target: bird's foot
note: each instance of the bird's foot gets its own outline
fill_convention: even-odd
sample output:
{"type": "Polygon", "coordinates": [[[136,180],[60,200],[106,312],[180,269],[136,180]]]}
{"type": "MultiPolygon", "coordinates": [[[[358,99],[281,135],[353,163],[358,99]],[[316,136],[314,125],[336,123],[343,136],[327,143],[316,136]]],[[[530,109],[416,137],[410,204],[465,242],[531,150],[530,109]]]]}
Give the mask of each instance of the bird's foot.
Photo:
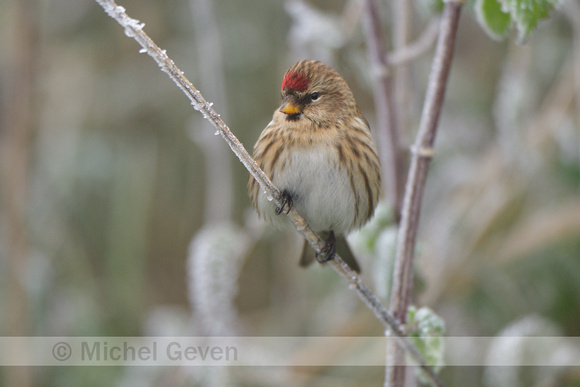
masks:
{"type": "Polygon", "coordinates": [[[285,213],[288,214],[292,208],[293,204],[293,202],[292,198],[290,194],[287,190],[284,190],[281,195],[280,202],[281,200],[281,206],[279,207],[277,206],[275,211],[276,215],[280,215],[284,210],[287,206],[287,211],[286,209],[285,213]]]}
{"type": "Polygon", "coordinates": [[[316,260],[320,263],[324,263],[334,259],[336,250],[336,239],[333,231],[331,231],[330,234],[325,241],[327,245],[322,249],[320,253],[316,254],[316,260]]]}

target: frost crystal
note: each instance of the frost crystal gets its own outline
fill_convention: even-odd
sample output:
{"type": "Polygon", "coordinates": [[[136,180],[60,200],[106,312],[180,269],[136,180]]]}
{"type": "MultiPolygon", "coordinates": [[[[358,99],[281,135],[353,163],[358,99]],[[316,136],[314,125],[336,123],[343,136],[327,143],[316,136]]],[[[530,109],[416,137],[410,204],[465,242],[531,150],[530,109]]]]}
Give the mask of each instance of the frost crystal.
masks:
{"type": "Polygon", "coordinates": [[[194,98],[191,103],[194,108],[199,111],[202,111],[204,107],[204,105],[198,101],[202,100],[201,95],[199,91],[194,91],[196,92],[191,91],[191,94],[193,94],[193,98],[194,98]]]}
{"type": "Polygon", "coordinates": [[[133,38],[135,35],[132,29],[127,26],[126,28],[125,26],[124,32],[127,37],[133,38]]]}

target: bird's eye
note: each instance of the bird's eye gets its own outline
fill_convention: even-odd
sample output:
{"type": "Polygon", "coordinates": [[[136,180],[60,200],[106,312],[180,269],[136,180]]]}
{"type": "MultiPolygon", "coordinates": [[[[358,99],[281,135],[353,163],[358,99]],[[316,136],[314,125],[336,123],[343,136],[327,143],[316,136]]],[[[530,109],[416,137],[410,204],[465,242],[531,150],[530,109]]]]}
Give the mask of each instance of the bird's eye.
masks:
{"type": "Polygon", "coordinates": [[[317,92],[313,92],[310,97],[312,101],[313,100],[317,100],[319,97],[319,93],[317,92]]]}

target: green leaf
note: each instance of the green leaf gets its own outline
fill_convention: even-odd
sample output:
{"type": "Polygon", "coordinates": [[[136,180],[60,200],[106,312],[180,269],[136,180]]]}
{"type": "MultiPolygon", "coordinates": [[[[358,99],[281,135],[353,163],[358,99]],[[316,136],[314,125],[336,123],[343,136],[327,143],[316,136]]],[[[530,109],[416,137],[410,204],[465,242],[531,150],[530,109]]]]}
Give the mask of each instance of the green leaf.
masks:
{"type": "Polygon", "coordinates": [[[509,13],[507,13],[502,10],[502,6],[499,0],[477,0],[475,6],[475,10],[478,20],[485,30],[493,39],[500,40],[508,34],[512,21],[509,13]]]}
{"type": "Polygon", "coordinates": [[[537,25],[540,20],[548,17],[554,8],[558,0],[500,0],[502,4],[502,9],[509,13],[516,25],[520,41],[525,40],[529,34],[537,25]]]}
{"type": "MultiPolygon", "coordinates": [[[[443,337],[445,330],[445,324],[444,320],[430,309],[426,307],[418,309],[414,306],[409,306],[407,313],[407,324],[409,328],[409,338],[424,358],[428,364],[433,364],[433,369],[437,374],[442,369],[444,362],[445,347],[443,337]]],[[[422,382],[427,383],[426,379],[422,372],[418,372],[417,375],[422,382]]]]}
{"type": "Polygon", "coordinates": [[[486,32],[494,39],[503,39],[508,33],[511,25],[514,24],[518,32],[518,41],[523,42],[542,19],[549,17],[559,0],[475,0],[475,11],[479,22],[486,32]]]}

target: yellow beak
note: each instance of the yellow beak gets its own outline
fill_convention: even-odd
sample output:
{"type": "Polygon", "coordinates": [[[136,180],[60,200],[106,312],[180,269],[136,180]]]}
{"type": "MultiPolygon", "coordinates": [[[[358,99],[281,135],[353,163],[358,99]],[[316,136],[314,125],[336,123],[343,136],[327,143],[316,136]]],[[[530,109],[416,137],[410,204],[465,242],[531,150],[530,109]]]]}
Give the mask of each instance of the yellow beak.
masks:
{"type": "Polygon", "coordinates": [[[302,112],[302,107],[294,102],[293,101],[289,101],[285,103],[284,103],[280,109],[280,112],[289,115],[297,114],[302,112]]]}

